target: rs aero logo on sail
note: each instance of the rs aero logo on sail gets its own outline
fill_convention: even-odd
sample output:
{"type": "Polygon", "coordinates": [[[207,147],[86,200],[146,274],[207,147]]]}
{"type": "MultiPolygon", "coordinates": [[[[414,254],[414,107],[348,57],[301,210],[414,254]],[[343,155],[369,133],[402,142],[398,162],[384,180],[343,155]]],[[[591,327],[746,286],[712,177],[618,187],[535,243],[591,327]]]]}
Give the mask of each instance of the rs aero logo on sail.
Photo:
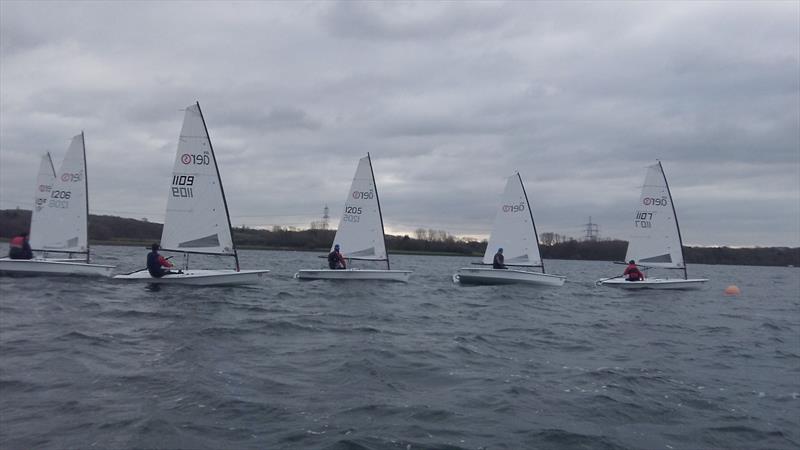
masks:
{"type": "Polygon", "coordinates": [[[370,199],[374,198],[374,193],[372,190],[368,191],[361,191],[355,190],[357,191],[353,191],[351,195],[353,199],[370,199]]]}
{"type": "Polygon", "coordinates": [[[666,196],[662,196],[661,198],[647,197],[642,198],[642,203],[646,206],[666,206],[668,205],[668,201],[666,196]]]}
{"type": "Polygon", "coordinates": [[[524,203],[518,203],[520,204],[503,205],[502,207],[502,211],[505,212],[518,212],[525,211],[525,207],[524,203]]]}
{"type": "Polygon", "coordinates": [[[182,154],[180,159],[182,164],[187,165],[191,164],[198,165],[209,165],[211,160],[210,156],[207,151],[202,154],[198,155],[190,154],[186,153],[182,154]]]}
{"type": "Polygon", "coordinates": [[[82,180],[82,175],[79,171],[79,173],[72,173],[66,172],[61,175],[61,181],[64,182],[78,182],[82,180]]]}

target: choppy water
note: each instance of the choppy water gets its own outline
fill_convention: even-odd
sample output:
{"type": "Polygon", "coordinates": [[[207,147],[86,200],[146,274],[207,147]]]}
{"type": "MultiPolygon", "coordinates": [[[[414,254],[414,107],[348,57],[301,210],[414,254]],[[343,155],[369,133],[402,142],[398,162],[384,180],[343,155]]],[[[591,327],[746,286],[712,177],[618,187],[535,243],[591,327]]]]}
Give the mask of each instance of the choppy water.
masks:
{"type": "MultiPolygon", "coordinates": [[[[582,448],[596,449],[800,448],[800,273],[799,269],[693,265],[691,275],[712,278],[704,292],[630,292],[594,287],[593,280],[619,272],[621,267],[599,262],[547,261],[550,272],[569,276],[564,288],[498,287],[458,287],[449,280],[453,271],[475,259],[450,257],[396,256],[393,266],[415,270],[410,283],[300,282],[290,278],[296,269],[320,267],[324,262],[311,253],[242,251],[242,267],[273,269],[264,285],[253,288],[148,287],[114,281],[59,278],[0,278],[0,448],[194,448],[455,449],[582,448]],[[739,298],[721,295],[728,283],[743,289],[739,298]]],[[[144,259],[145,249],[100,247],[97,261],[117,264],[121,271],[137,269],[144,259]]]]}

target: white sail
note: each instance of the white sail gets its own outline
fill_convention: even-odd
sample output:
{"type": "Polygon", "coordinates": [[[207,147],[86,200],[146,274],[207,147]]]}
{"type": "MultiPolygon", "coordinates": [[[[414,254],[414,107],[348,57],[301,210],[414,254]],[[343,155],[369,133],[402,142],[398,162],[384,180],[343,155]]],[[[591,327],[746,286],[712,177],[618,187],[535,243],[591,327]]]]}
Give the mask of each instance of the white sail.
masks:
{"type": "Polygon", "coordinates": [[[45,221],[42,212],[47,206],[47,202],[49,201],[56,175],[50,154],[48,153],[42,155],[35,190],[35,202],[32,210],[29,240],[30,245],[35,249],[41,249],[45,228],[45,221]]]}
{"type": "Polygon", "coordinates": [[[637,205],[632,223],[633,228],[628,245],[625,261],[635,260],[637,264],[654,267],[673,268],[684,268],[684,263],[679,232],[671,197],[663,170],[660,163],[648,167],[646,176],[641,196],[637,205]]]}
{"type": "Polygon", "coordinates": [[[499,248],[503,248],[505,264],[512,265],[538,266],[542,265],[537,238],[529,203],[519,173],[508,178],[495,219],[491,234],[483,260],[483,264],[492,264],[494,255],[499,248]]]}
{"type": "Polygon", "coordinates": [[[167,208],[161,243],[162,249],[175,251],[227,255],[235,255],[226,205],[216,162],[204,120],[198,104],[194,104],[186,108],[184,120],[179,139],[168,195],[167,208]]]}
{"type": "MultiPolygon", "coordinates": [[[[87,198],[84,136],[80,134],[73,138],[59,170],[54,179],[46,202],[43,208],[35,214],[35,220],[32,224],[32,232],[31,247],[38,250],[44,250],[75,253],[88,253],[87,214],[87,198]]],[[[46,172],[46,169],[40,169],[40,178],[42,172],[46,172]]]]}
{"type": "Polygon", "coordinates": [[[339,223],[333,245],[338,244],[343,255],[348,258],[375,260],[387,260],[387,255],[385,245],[382,219],[369,154],[360,160],[352,184],[347,196],[342,217],[339,223]]]}

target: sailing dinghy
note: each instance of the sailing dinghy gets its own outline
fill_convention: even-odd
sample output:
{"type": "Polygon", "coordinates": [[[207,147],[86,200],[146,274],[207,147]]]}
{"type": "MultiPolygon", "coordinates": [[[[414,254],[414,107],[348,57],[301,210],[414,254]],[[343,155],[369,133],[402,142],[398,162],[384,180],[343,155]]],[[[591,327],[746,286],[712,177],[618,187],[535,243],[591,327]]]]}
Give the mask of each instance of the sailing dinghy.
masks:
{"type": "Polygon", "coordinates": [[[94,264],[90,263],[90,251],[88,241],[88,192],[84,134],[73,137],[58,173],[54,171],[52,160],[49,153],[43,155],[37,179],[34,208],[32,208],[29,242],[32,249],[42,255],[29,260],[4,258],[0,259],[0,272],[10,274],[110,276],[114,266],[94,264]],[[51,254],[63,254],[67,258],[52,258],[51,254]]]}
{"type": "Polygon", "coordinates": [[[541,273],[527,270],[513,269],[495,269],[491,267],[469,268],[460,268],[453,276],[453,281],[465,284],[481,284],[485,285],[502,284],[527,284],[547,286],[563,286],[566,277],[546,273],[540,253],[537,234],[528,198],[520,174],[516,174],[508,178],[491,234],[481,265],[492,266],[494,255],[500,248],[504,248],[505,265],[511,267],[520,267],[541,268],[541,273]]]}
{"type": "Polygon", "coordinates": [[[330,251],[333,251],[333,246],[339,244],[347,260],[386,261],[387,270],[377,269],[309,269],[299,270],[294,277],[301,280],[323,279],[328,280],[379,280],[407,282],[412,271],[391,270],[388,254],[386,250],[384,229],[380,204],[369,152],[366,157],[360,159],[352,184],[347,196],[343,213],[330,251]]]}
{"type": "Polygon", "coordinates": [[[146,268],[129,274],[117,275],[114,279],[140,281],[151,283],[195,285],[238,285],[258,283],[269,270],[240,270],[237,250],[233,241],[229,213],[214,152],[200,107],[198,102],[186,108],[184,120],[178,144],[168,198],[166,215],[160,244],[163,251],[180,252],[184,254],[184,265],[182,273],[169,274],[159,278],[152,277],[146,268]],[[227,269],[188,269],[189,254],[215,255],[233,257],[235,262],[235,270],[227,269]]]}
{"type": "Polygon", "coordinates": [[[636,208],[632,232],[628,244],[625,261],[635,260],[640,269],[658,268],[683,270],[683,278],[647,278],[641,281],[627,281],[621,276],[600,280],[595,284],[628,289],[700,289],[708,279],[689,279],[685,262],[681,235],[676,212],[671,194],[660,160],[657,164],[648,167],[642,192],[636,208]]]}

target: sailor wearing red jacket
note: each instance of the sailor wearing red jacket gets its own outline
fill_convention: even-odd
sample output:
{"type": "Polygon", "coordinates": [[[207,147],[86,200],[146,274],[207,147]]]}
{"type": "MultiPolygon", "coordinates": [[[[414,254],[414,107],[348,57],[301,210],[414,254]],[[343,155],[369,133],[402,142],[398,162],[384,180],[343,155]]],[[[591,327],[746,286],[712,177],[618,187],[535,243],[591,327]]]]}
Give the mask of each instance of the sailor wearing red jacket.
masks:
{"type": "Polygon", "coordinates": [[[155,242],[151,247],[152,251],[147,256],[147,268],[152,277],[160,278],[167,274],[176,273],[169,270],[164,270],[163,267],[172,268],[174,265],[158,253],[160,246],[155,242]]]}
{"type": "Polygon", "coordinates": [[[624,271],[623,276],[626,276],[626,281],[641,281],[645,279],[644,274],[640,271],[636,265],[634,260],[630,260],[628,265],[624,271]]]}
{"type": "Polygon", "coordinates": [[[9,243],[9,259],[32,259],[33,257],[32,250],[28,241],[28,234],[24,232],[14,238],[13,237],[9,243]]]}

